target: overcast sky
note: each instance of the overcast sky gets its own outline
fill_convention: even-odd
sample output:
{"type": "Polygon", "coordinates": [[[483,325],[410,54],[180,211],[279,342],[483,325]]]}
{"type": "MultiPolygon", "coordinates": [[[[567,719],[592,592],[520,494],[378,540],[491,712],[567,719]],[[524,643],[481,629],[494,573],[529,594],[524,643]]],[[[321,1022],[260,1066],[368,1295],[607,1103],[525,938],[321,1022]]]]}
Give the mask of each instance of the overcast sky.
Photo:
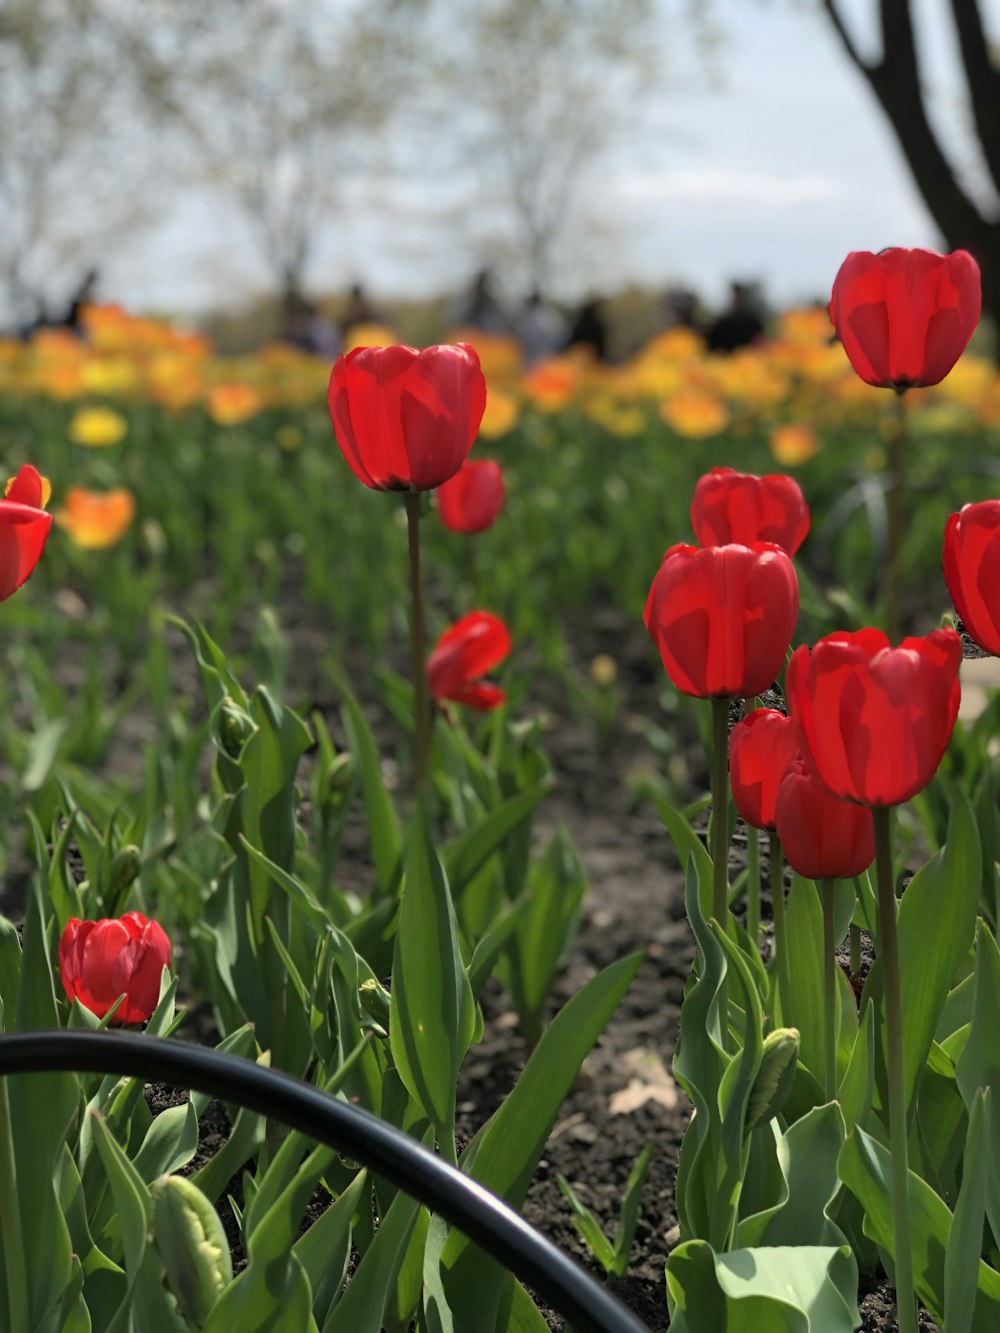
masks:
{"type": "MultiPolygon", "coordinates": [[[[847,251],[895,245],[939,245],[939,238],[913,185],[885,120],[860,75],[851,66],[814,0],[715,0],[724,43],[717,57],[721,86],[698,85],[689,73],[657,111],[656,128],[627,141],[586,189],[600,234],[568,252],[578,256],[564,290],[567,297],[616,289],[632,281],[658,286],[683,279],[711,302],[722,300],[730,275],[760,280],[771,300],[782,303],[827,294],[833,274],[847,251]]],[[[312,272],[311,284],[319,292],[343,290],[352,280],[362,280],[376,298],[429,295],[462,287],[478,261],[474,243],[463,244],[458,217],[450,228],[428,223],[427,195],[438,186],[415,177],[354,184],[347,196],[348,206],[312,272]]],[[[183,312],[232,302],[260,287],[262,270],[240,222],[218,200],[192,193],[181,195],[159,229],[127,244],[103,269],[102,293],[133,306],[183,312]]],[[[956,151],[961,151],[961,104],[942,0],[915,0],[936,108],[956,151]]],[[[875,0],[850,0],[844,5],[863,44],[875,0]]],[[[1000,34],[1000,0],[979,0],[989,25],[1000,34]]]]}

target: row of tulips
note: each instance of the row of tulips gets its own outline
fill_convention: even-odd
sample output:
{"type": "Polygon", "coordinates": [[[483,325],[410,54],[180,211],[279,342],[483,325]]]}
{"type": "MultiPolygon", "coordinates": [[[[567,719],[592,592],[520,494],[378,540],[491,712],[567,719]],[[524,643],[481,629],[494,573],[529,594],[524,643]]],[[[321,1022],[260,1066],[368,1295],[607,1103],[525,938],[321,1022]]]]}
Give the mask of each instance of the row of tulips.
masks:
{"type": "MultiPolygon", "coordinates": [[[[875,1070],[890,1150],[891,1243],[900,1330],[916,1330],[915,1289],[939,1315],[946,1293],[926,1284],[925,1235],[913,1219],[914,1198],[908,1159],[911,1109],[901,966],[891,812],[930,785],[949,745],[959,709],[962,642],[952,627],[892,644],[880,628],[835,632],[788,655],[798,613],[798,584],[791,560],[810,528],[807,507],[798,485],[789,476],[755,477],[724,469],[700,479],[690,515],[700,545],[670,547],[650,588],[644,619],[672,683],[684,694],[712,700],[714,720],[711,916],[726,956],[716,981],[717,1055],[736,1065],[763,1051],[770,1040],[781,1069],[791,1073],[804,1013],[787,920],[792,909],[801,920],[803,880],[817,884],[822,914],[823,1032],[819,1098],[841,1108],[848,1132],[864,1133],[850,1118],[837,1052],[843,1003],[835,947],[847,921],[838,909],[837,880],[860,882],[874,862],[877,898],[878,991],[866,986],[856,1022],[865,1020],[865,1002],[878,1006],[885,1065],[875,1070]],[[759,829],[770,833],[773,937],[769,984],[762,986],[763,1019],[775,1025],[770,1039],[756,1029],[750,977],[760,968],[755,848],[759,829]],[[745,931],[730,917],[729,792],[752,837],[745,931]],[[765,694],[780,679],[787,710],[753,707],[727,735],[731,703],[765,694]],[[787,904],[783,859],[799,877],[787,904]]],[[[938,382],[951,369],[970,337],[979,313],[979,272],[970,256],[891,251],[848,257],[834,284],[831,315],[858,375],[870,384],[904,392],[912,385],[938,382]]],[[[1000,598],[991,565],[1000,501],[968,505],[947,522],[943,563],[946,581],[966,629],[985,651],[996,651],[1000,598]]],[[[682,1214],[682,1248],[672,1257],[674,1310],[687,1304],[683,1278],[691,1241],[727,1246],[738,1236],[755,1193],[746,1176],[753,1156],[748,1143],[735,1186],[737,1203],[729,1229],[682,1214]]],[[[705,1053],[697,1067],[691,1054],[682,1013],[682,1041],[675,1067],[697,1106],[689,1137],[701,1147],[709,1134],[705,1053]]],[[[976,1269],[982,1241],[982,1209],[977,1227],[954,1244],[954,1268],[976,1269]]],[[[976,1295],[964,1301],[949,1293],[946,1308],[948,1330],[976,1327],[976,1295]]],[[[696,894],[688,906],[701,947],[699,990],[711,971],[711,943],[696,894]]],[[[877,1226],[850,1173],[848,1141],[841,1139],[837,1170],[866,1210],[865,1231],[876,1235],[877,1226]]],[[[678,1191],[689,1191],[693,1147],[683,1156],[678,1191]]],[[[971,1178],[985,1166],[970,1156],[962,1169],[971,1178]]],[[[854,965],[858,965],[855,911],[850,911],[854,965]]],[[[775,1098],[779,1079],[773,1074],[765,1096],[775,1098]]],[[[820,1243],[820,1234],[800,1237],[797,1244],[820,1243]]]]}

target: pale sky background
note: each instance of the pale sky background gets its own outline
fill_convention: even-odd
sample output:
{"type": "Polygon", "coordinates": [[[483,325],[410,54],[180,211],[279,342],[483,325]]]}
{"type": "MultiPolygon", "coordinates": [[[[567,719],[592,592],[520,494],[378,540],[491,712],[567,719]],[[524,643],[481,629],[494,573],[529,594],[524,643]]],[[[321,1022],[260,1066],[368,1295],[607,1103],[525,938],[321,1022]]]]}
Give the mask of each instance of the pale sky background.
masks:
{"type": "MultiPolygon", "coordinates": [[[[816,0],[714,0],[724,41],[717,58],[721,86],[699,85],[694,61],[672,93],[669,77],[653,116],[637,113],[638,130],[615,151],[612,162],[584,187],[601,236],[566,252],[580,258],[568,267],[562,294],[571,300],[588,291],[611,292],[633,281],[659,288],[674,280],[689,283],[710,303],[722,302],[731,275],[759,280],[775,305],[826,294],[838,266],[848,250],[941,244],[878,105],[842,50],[816,0]]],[[[345,208],[309,277],[316,292],[335,292],[360,279],[375,299],[427,296],[464,287],[480,256],[475,243],[463,237],[461,199],[469,184],[432,182],[414,176],[353,183],[345,192],[345,208]],[[453,222],[442,225],[437,205],[448,187],[457,190],[453,222]]],[[[128,242],[102,267],[102,294],[138,308],[194,313],[205,306],[232,304],[263,286],[261,267],[239,218],[216,199],[189,191],[178,197],[160,227],[128,242]]],[[[916,0],[926,77],[935,91],[935,110],[956,155],[964,153],[959,88],[943,0],[916,0]]],[[[862,43],[870,42],[874,0],[853,0],[844,6],[862,43]]],[[[987,25],[1000,37],[1000,0],[979,0],[987,25]]]]}

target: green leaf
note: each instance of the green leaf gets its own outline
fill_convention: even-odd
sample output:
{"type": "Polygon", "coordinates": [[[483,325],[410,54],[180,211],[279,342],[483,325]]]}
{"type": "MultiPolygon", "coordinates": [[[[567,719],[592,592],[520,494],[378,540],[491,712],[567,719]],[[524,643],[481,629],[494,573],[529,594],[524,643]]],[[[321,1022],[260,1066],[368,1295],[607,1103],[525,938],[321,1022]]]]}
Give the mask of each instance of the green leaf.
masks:
{"type": "Polygon", "coordinates": [[[519,922],[508,950],[504,972],[518,1013],[522,1032],[529,1045],[534,1045],[541,1033],[549,992],[560,962],[574,935],[586,886],[585,873],[567,832],[560,826],[540,862],[531,868],[528,888],[530,908],[519,922]]]}
{"type": "Polygon", "coordinates": [[[800,1060],[822,1085],[824,1074],[825,1031],[823,978],[824,972],[822,908],[816,887],[811,880],[796,875],[788,899],[786,918],[788,941],[789,996],[787,1013],[782,1013],[783,1022],[796,1026],[800,1035],[800,1060]]]}
{"type": "Polygon", "coordinates": [[[389,893],[397,882],[402,851],[402,837],[399,818],[382,778],[380,758],[369,728],[357,700],[344,682],[340,686],[344,701],[343,720],[350,748],[354,756],[361,779],[362,796],[365,807],[373,862],[375,867],[379,893],[389,893]]]}
{"type": "Polygon", "coordinates": [[[600,1224],[591,1211],[581,1202],[567,1179],[562,1174],[556,1174],[556,1181],[560,1191],[572,1209],[574,1226],[593,1257],[607,1273],[611,1273],[615,1266],[615,1252],[611,1243],[604,1234],[600,1224]]]}
{"type": "Polygon", "coordinates": [[[716,1254],[706,1242],[694,1240],[679,1245],[667,1258],[668,1298],[671,1310],[670,1333],[718,1333],[726,1328],[743,1333],[852,1333],[861,1323],[856,1304],[856,1281],[848,1247],[812,1246],[775,1246],[716,1254]]]}
{"type": "Polygon", "coordinates": [[[863,1017],[858,1027],[848,1065],[840,1084],[838,1098],[848,1131],[865,1118],[870,1108],[874,1084],[875,1031],[874,1026],[875,1005],[869,1004],[864,1007],[863,1017]]]}
{"type": "MultiPolygon", "coordinates": [[[[71,1250],[69,1232],[57,1196],[56,1182],[66,1139],[71,1134],[79,1103],[79,1084],[72,1073],[22,1074],[7,1080],[30,1313],[33,1327],[37,1327],[58,1302],[71,1274],[71,1250]]],[[[57,1015],[39,877],[35,875],[29,892],[14,1026],[20,1031],[60,1027],[57,1015]]],[[[6,1014],[5,1021],[10,1024],[11,1013],[6,1014]]]]}
{"type": "MultiPolygon", "coordinates": [[[[569,1000],[551,1022],[531,1056],[516,1086],[462,1155],[462,1169],[513,1207],[520,1208],[559,1110],[587,1053],[594,1045],[633,980],[644,956],[636,953],[606,967],[569,1000]]],[[[445,1248],[442,1263],[449,1302],[455,1314],[481,1328],[490,1326],[502,1288],[503,1270],[463,1236],[453,1230],[445,1248]]]]}
{"type": "Polygon", "coordinates": [[[973,944],[981,874],[981,860],[977,828],[969,802],[959,787],[952,789],[947,846],[915,875],[902,897],[898,912],[898,938],[900,963],[906,1102],[909,1111],[949,992],[959,966],[973,944]]]}
{"type": "Polygon", "coordinates": [[[554,780],[549,775],[541,781],[517,793],[492,809],[482,820],[453,839],[441,852],[449,883],[456,898],[493,853],[500,848],[506,838],[523,824],[540,802],[554,788],[554,780]]]}
{"type": "Polygon", "coordinates": [[[95,1112],[93,1116],[94,1140],[106,1172],[115,1206],[128,1279],[128,1291],[113,1325],[114,1329],[128,1330],[131,1320],[131,1295],[137,1283],[146,1249],[151,1216],[149,1193],[137,1172],[119,1145],[111,1135],[104,1118],[95,1112]]]}
{"type": "Polygon", "coordinates": [[[775,1204],[738,1222],[735,1235],[736,1246],[742,1249],[766,1246],[793,1246],[803,1238],[817,1244],[841,1247],[846,1239],[831,1219],[831,1210],[841,1187],[837,1174],[837,1162],[845,1137],[844,1121],[838,1104],[833,1102],[814,1108],[782,1133],[775,1119],[769,1123],[775,1139],[777,1163],[781,1181],[780,1196],[775,1204]]]}
{"type": "Polygon", "coordinates": [[[978,1089],[973,1100],[964,1155],[964,1172],[949,1235],[945,1260],[944,1308],[947,1333],[970,1333],[973,1325],[978,1269],[982,1249],[987,1180],[991,1172],[989,1147],[990,1093],[984,1089],[978,1089]]]}
{"type": "Polygon", "coordinates": [[[15,1012],[21,961],[21,947],[17,930],[10,921],[0,915],[0,1011],[12,1017],[15,1012]]]}
{"type": "Polygon", "coordinates": [[[1000,1238],[1000,1116],[995,1109],[1000,1098],[1000,1049],[997,1038],[1000,1027],[1000,949],[988,928],[981,922],[977,931],[973,1013],[968,1040],[956,1066],[956,1081],[966,1108],[970,1115],[978,1089],[989,1089],[993,1106],[989,1119],[990,1169],[985,1172],[987,1183],[986,1209],[994,1239],[1000,1238]]]}
{"type": "MultiPolygon", "coordinates": [[[[908,1197],[913,1257],[914,1281],[918,1296],[939,1324],[944,1318],[945,1262],[952,1219],[947,1206],[925,1181],[910,1170],[908,1180],[908,1197]]],[[[892,1256],[894,1243],[891,1203],[891,1160],[888,1150],[857,1126],[847,1138],[838,1165],[840,1178],[856,1197],[865,1211],[865,1233],[892,1256]]],[[[970,1333],[994,1333],[1000,1325],[1000,1274],[979,1260],[975,1307],[970,1333]]]]}
{"type": "Polygon", "coordinates": [[[382,1220],[373,1241],[364,1255],[345,1292],[334,1305],[322,1328],[322,1333],[381,1333],[384,1313],[420,1207],[417,1201],[399,1191],[382,1220]]]}
{"type": "Polygon", "coordinates": [[[313,1313],[318,1325],[324,1322],[334,1301],[338,1298],[350,1256],[352,1231],[355,1214],[369,1202],[368,1173],[362,1169],[350,1184],[295,1243],[294,1250],[308,1277],[313,1293],[313,1313]]]}
{"type": "Polygon", "coordinates": [[[444,871],[430,838],[426,811],[420,806],[415,813],[408,840],[400,916],[393,959],[391,995],[390,1040],[395,1065],[405,1086],[437,1128],[446,1144],[454,1135],[456,1079],[474,1032],[475,1009],[469,980],[461,957],[455,914],[444,871]]]}

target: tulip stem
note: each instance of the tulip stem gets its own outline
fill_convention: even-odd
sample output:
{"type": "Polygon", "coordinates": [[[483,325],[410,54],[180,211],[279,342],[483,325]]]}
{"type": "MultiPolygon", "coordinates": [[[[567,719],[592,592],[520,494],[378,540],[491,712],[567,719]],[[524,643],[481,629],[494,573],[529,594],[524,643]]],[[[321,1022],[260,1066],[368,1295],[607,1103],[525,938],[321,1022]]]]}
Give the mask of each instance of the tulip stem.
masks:
{"type": "MultiPolygon", "coordinates": [[[[729,911],[728,907],[729,787],[728,740],[729,698],[713,698],[712,808],[711,829],[711,848],[713,867],[713,901],[712,914],[723,931],[728,931],[729,911]]],[[[729,1049],[728,993],[724,978],[719,993],[719,1008],[722,1043],[725,1050],[729,1049]]]]}
{"type": "Polygon", "coordinates": [[[905,401],[905,390],[897,390],[895,397],[895,418],[889,437],[887,516],[887,557],[885,575],[885,614],[887,635],[894,646],[897,642],[901,631],[901,552],[904,530],[904,496],[906,480],[906,458],[908,434],[905,401]]]}
{"type": "Polygon", "coordinates": [[[834,881],[830,878],[823,878],[820,883],[824,928],[824,1003],[825,1037],[824,1090],[827,1101],[835,1100],[837,1095],[836,1056],[837,1034],[837,1000],[836,977],[837,965],[835,951],[834,924],[834,881]]]}
{"type": "Polygon", "coordinates": [[[890,1145],[896,1302],[899,1333],[917,1333],[908,1204],[908,1177],[904,1058],[903,1053],[903,1024],[892,851],[891,809],[877,806],[873,810],[878,890],[878,948],[882,960],[887,1052],[889,1141],[890,1145]]]}
{"type": "Polygon", "coordinates": [[[3,1257],[7,1286],[10,1333],[29,1333],[29,1309],[24,1246],[18,1190],[12,1126],[6,1079],[0,1077],[0,1247],[3,1257]]]}
{"type": "Polygon", "coordinates": [[[774,943],[772,966],[775,971],[775,986],[779,1003],[773,1006],[773,1017],[777,1020],[779,1009],[781,1021],[787,1025],[791,1021],[790,1006],[790,977],[785,914],[784,881],[784,857],[780,838],[775,830],[769,832],[769,851],[774,943]]]}
{"type": "Polygon", "coordinates": [[[426,669],[426,630],[422,589],[420,547],[420,516],[421,498],[419,493],[407,492],[404,496],[407,516],[411,603],[411,667],[414,695],[414,782],[416,793],[420,794],[426,786],[429,769],[431,718],[426,669]]]}
{"type": "Polygon", "coordinates": [[[747,825],[747,857],[748,865],[746,927],[749,938],[755,947],[759,949],[760,905],[760,868],[759,831],[756,827],[747,825]]]}

